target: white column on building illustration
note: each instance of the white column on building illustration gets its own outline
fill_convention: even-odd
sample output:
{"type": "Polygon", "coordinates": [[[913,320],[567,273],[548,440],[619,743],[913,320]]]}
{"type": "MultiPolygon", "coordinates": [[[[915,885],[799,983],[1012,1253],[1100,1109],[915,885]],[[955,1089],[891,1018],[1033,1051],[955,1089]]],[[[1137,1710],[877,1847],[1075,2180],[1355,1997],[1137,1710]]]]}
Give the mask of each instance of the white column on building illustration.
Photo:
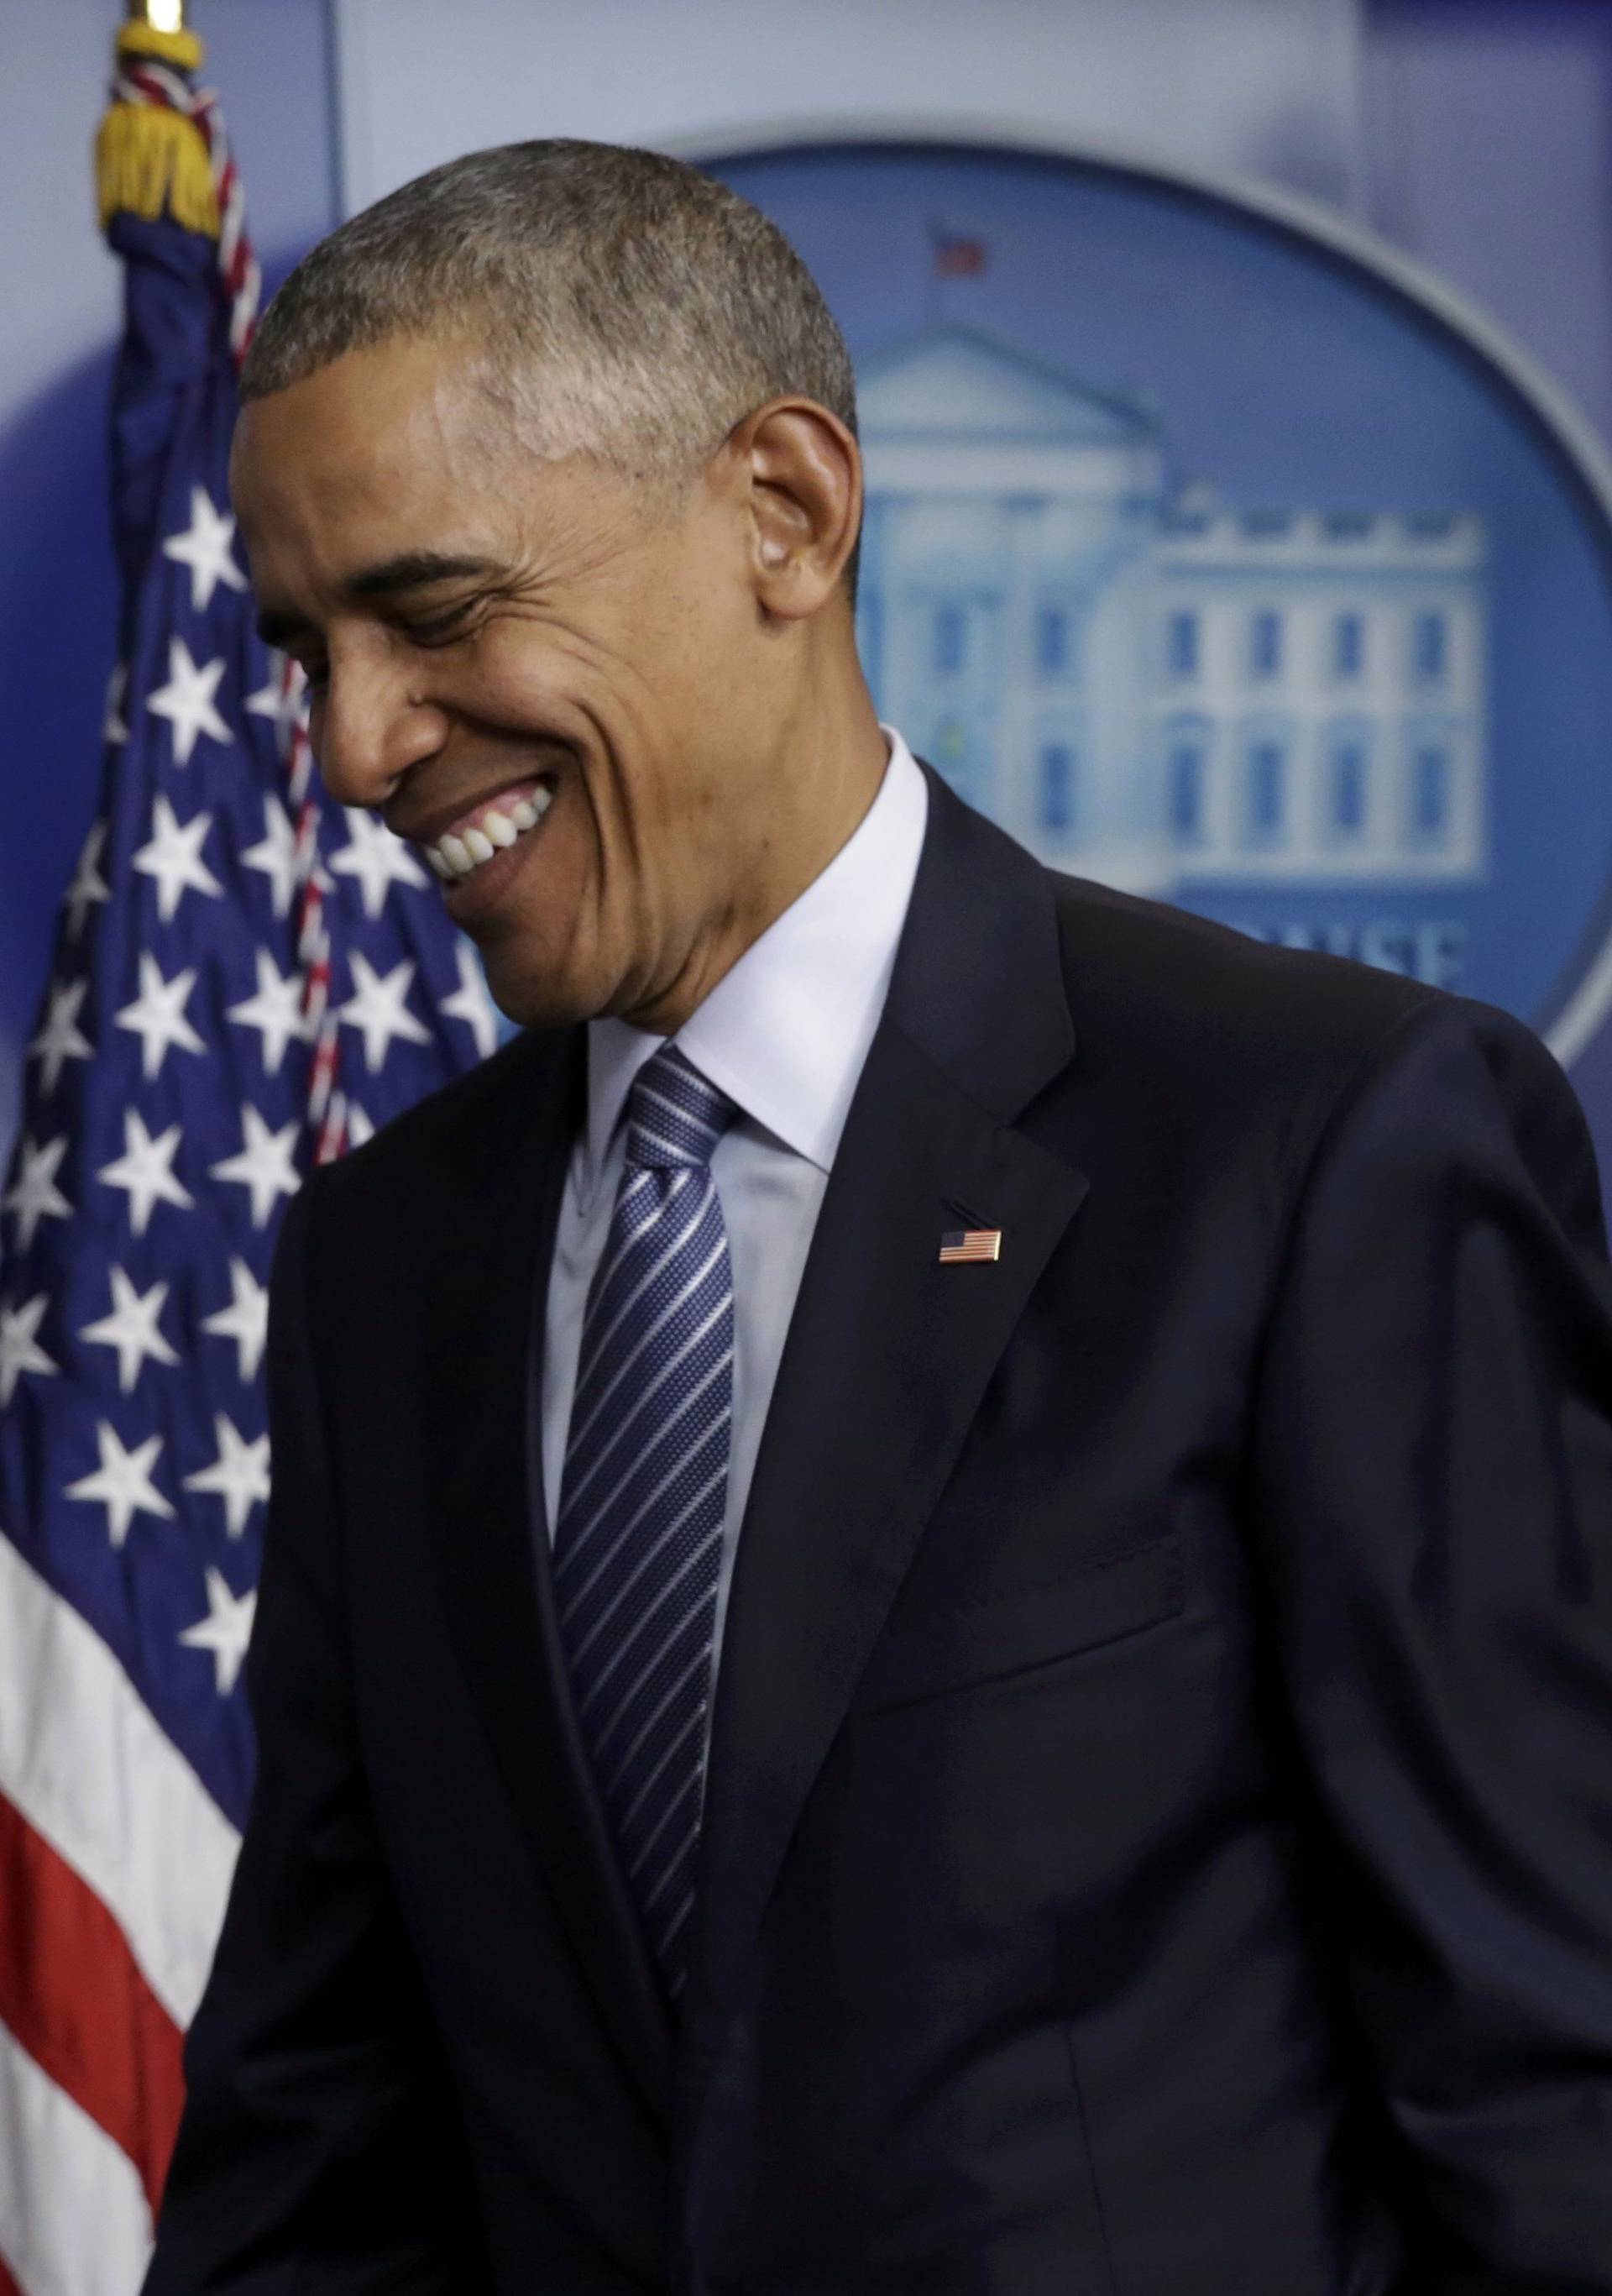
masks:
{"type": "Polygon", "coordinates": [[[1045,497],[1008,494],[997,503],[1003,575],[1000,610],[1002,681],[994,744],[1002,802],[997,816],[1011,833],[1034,847],[1043,832],[1039,814],[1039,700],[1035,644],[1035,622],[1046,534],[1047,511],[1045,497]]]}

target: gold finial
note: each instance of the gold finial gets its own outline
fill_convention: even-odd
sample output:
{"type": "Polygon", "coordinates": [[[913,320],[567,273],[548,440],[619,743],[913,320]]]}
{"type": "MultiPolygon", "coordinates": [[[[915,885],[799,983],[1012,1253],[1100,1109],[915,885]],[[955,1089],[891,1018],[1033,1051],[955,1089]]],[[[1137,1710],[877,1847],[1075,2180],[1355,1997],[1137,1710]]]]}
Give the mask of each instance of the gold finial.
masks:
{"type": "MultiPolygon", "coordinates": [[[[99,209],[103,227],[119,213],[130,213],[149,220],[166,213],[184,228],[218,238],[220,221],[209,145],[196,119],[182,104],[125,99],[127,92],[115,86],[114,99],[101,125],[96,151],[99,209]]],[[[127,13],[114,42],[118,59],[153,58],[184,74],[193,73],[204,60],[203,44],[187,24],[185,0],[127,0],[127,13]]]]}

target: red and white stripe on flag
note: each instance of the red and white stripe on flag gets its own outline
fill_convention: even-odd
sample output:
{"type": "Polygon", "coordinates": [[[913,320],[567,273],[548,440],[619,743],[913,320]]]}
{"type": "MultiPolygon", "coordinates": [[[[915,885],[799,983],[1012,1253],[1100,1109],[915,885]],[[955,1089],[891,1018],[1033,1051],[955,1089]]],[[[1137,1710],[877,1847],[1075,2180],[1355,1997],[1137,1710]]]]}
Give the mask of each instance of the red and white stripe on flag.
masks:
{"type": "Polygon", "coordinates": [[[0,1533],[0,2126],[24,2140],[0,2147],[0,2296],[135,2296],[151,2248],[153,2216],[181,2103],[180,2043],[205,1984],[239,1837],[154,1719],[108,1647],[0,1533]]]}

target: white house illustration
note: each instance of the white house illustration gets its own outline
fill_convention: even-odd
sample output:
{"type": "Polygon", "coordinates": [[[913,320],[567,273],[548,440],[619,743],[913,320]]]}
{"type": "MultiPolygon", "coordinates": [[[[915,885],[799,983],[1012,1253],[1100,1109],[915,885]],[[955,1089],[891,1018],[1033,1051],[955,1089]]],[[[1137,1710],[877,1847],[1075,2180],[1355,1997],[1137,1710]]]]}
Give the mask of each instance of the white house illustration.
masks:
{"type": "Polygon", "coordinates": [[[1158,419],[1130,398],[1093,389],[970,331],[940,326],[867,364],[858,380],[869,493],[859,611],[863,654],[880,708],[962,792],[1047,860],[1133,890],[1167,894],[1266,883],[1474,880],[1485,869],[1484,528],[1477,517],[1305,510],[1217,512],[1202,490],[1171,488],[1158,419]]]}

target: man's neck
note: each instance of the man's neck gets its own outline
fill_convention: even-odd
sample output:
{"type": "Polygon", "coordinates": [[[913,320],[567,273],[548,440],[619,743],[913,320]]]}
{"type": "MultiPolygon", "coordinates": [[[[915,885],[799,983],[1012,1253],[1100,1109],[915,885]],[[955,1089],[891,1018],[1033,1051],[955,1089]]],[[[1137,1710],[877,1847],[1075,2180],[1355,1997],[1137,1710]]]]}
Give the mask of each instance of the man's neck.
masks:
{"type": "Polygon", "coordinates": [[[674,1036],[746,951],[830,865],[861,824],[877,795],[888,763],[888,746],[860,673],[843,709],[827,712],[816,708],[805,739],[786,742],[773,786],[794,795],[781,824],[775,817],[765,849],[737,890],[733,908],[700,938],[672,985],[643,1005],[619,1016],[636,1028],[659,1036],[674,1036]]]}

